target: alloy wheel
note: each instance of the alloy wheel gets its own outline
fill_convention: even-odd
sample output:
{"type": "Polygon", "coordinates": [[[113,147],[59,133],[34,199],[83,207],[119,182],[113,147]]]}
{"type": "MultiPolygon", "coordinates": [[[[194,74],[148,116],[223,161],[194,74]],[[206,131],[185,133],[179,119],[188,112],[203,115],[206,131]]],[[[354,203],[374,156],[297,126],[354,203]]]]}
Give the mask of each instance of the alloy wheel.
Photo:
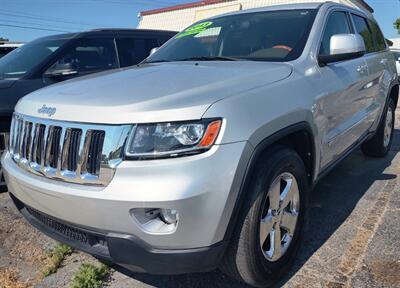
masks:
{"type": "Polygon", "coordinates": [[[268,261],[275,262],[282,258],[287,251],[293,239],[299,214],[300,204],[300,198],[298,185],[294,176],[290,173],[285,172],[276,177],[271,186],[268,192],[266,201],[264,205],[263,214],[260,221],[260,243],[264,256],[268,261]]]}
{"type": "Polygon", "coordinates": [[[387,112],[385,123],[384,134],[384,147],[388,147],[388,146],[390,143],[391,138],[393,131],[393,112],[392,107],[389,106],[387,112]]]}

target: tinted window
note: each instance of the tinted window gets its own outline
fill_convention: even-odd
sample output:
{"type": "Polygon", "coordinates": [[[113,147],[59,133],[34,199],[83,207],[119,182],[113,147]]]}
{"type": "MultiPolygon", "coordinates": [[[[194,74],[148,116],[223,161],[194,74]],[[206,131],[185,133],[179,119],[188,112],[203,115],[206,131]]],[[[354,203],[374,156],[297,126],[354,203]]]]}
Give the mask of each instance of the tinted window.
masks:
{"type": "Polygon", "coordinates": [[[384,37],[378,25],[373,21],[368,20],[369,26],[370,26],[373,38],[375,41],[375,50],[378,51],[382,51],[386,49],[386,42],[384,37]]]}
{"type": "Polygon", "coordinates": [[[117,68],[117,61],[115,47],[113,39],[109,38],[101,38],[97,39],[80,39],[69,48],[63,55],[48,71],[61,69],[58,67],[63,67],[63,69],[68,69],[79,72],[84,74],[106,70],[114,68],[117,68]]]}
{"type": "Polygon", "coordinates": [[[0,59],[0,79],[7,78],[19,79],[24,76],[34,68],[41,63],[50,56],[62,46],[68,39],[58,39],[54,40],[42,39],[38,39],[23,46],[11,52],[4,57],[0,59]]]}
{"type": "Polygon", "coordinates": [[[351,33],[349,24],[347,16],[345,12],[341,12],[337,11],[339,12],[334,12],[330,14],[327,22],[325,27],[324,34],[322,40],[320,52],[321,55],[329,55],[330,53],[330,41],[332,36],[338,34],[347,34],[351,33]]]}
{"type": "Polygon", "coordinates": [[[8,47],[0,47],[0,58],[11,52],[11,51],[15,49],[16,48],[8,47]]]}
{"type": "Polygon", "coordinates": [[[366,48],[367,53],[370,53],[375,51],[374,43],[371,32],[368,26],[365,18],[356,15],[352,15],[353,20],[355,25],[356,32],[362,36],[363,37],[366,48]]]}
{"type": "Polygon", "coordinates": [[[138,64],[139,63],[149,56],[151,49],[160,46],[157,39],[141,39],[130,37],[132,38],[123,38],[117,39],[117,43],[120,63],[121,67],[124,67],[138,64]]]}
{"type": "Polygon", "coordinates": [[[292,10],[290,11],[274,11],[251,13],[246,13],[235,15],[224,16],[207,21],[199,22],[181,32],[148,59],[149,62],[166,61],[182,61],[197,58],[219,60],[214,57],[228,57],[242,59],[265,61],[288,61],[293,60],[300,56],[303,50],[315,17],[315,10],[292,10]]]}

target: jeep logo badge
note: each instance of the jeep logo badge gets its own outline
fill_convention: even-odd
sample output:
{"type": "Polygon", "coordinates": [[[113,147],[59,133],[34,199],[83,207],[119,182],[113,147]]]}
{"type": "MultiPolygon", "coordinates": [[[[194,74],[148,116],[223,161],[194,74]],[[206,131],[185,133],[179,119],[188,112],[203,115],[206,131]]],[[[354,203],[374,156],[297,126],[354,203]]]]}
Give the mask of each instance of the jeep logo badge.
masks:
{"type": "Polygon", "coordinates": [[[43,105],[39,110],[38,108],[38,113],[41,114],[45,114],[49,116],[49,117],[53,116],[56,112],[56,108],[52,107],[48,107],[45,105],[43,105]]]}

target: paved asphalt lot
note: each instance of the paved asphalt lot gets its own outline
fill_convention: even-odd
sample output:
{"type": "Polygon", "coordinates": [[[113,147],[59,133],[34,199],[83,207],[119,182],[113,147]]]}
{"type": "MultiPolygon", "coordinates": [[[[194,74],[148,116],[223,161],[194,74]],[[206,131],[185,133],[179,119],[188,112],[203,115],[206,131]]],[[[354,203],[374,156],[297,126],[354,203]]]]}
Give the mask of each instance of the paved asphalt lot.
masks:
{"type": "MultiPolygon", "coordinates": [[[[397,127],[392,152],[384,159],[366,158],[360,151],[356,151],[340,164],[318,184],[311,197],[310,223],[303,247],[293,268],[277,286],[296,287],[400,287],[400,182],[398,178],[400,172],[400,110],[397,110],[397,127]]],[[[3,193],[0,197],[0,268],[12,267],[17,273],[19,281],[32,283],[36,287],[67,287],[73,273],[82,261],[95,261],[82,253],[75,253],[67,258],[57,273],[42,280],[33,280],[40,264],[41,249],[51,246],[53,242],[27,225],[10,204],[8,195],[3,193]]],[[[136,287],[246,287],[231,280],[219,272],[164,277],[141,274],[131,274],[131,278],[118,272],[113,272],[105,285],[112,288],[136,287]]]]}

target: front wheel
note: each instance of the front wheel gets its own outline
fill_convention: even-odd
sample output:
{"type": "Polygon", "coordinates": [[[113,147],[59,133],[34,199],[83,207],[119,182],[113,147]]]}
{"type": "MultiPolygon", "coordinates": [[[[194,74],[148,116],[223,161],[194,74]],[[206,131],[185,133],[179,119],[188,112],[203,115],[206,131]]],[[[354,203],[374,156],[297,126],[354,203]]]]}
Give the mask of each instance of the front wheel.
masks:
{"type": "Polygon", "coordinates": [[[395,105],[394,100],[390,98],[384,111],[383,121],[380,124],[377,131],[374,137],[362,144],[361,148],[364,154],[368,156],[377,157],[385,157],[390,150],[393,138],[393,134],[395,121],[395,105]]]}
{"type": "Polygon", "coordinates": [[[252,177],[252,183],[247,191],[247,195],[239,222],[221,268],[226,273],[241,281],[256,287],[265,287],[274,283],[281,274],[287,271],[298,250],[303,231],[307,204],[307,178],[303,162],[296,152],[290,149],[282,147],[276,147],[261,159],[252,177]]]}

